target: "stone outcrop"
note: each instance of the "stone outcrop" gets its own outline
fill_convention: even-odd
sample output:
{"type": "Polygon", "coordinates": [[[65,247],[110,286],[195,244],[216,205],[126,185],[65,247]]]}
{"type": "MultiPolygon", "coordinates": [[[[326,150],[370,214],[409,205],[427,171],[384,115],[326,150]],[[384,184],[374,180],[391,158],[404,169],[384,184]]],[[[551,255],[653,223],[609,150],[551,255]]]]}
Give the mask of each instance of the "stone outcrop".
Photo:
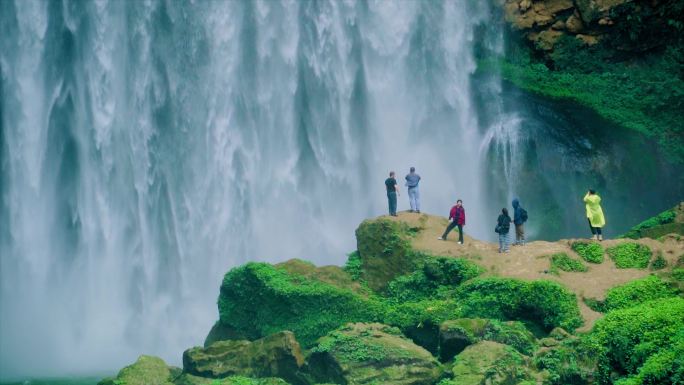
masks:
{"type": "Polygon", "coordinates": [[[417,345],[402,335],[398,329],[377,323],[370,324],[356,323],[346,325],[322,338],[310,357],[310,370],[319,382],[354,385],[368,384],[425,385],[436,383],[440,375],[440,365],[430,352],[417,345]]]}
{"type": "Polygon", "coordinates": [[[229,341],[218,341],[205,348],[201,347],[196,347],[186,350],[183,355],[184,372],[195,376],[213,378],[221,378],[233,375],[241,375],[251,377],[276,377],[284,379],[293,384],[306,384],[301,379],[300,371],[305,362],[301,349],[292,332],[283,331],[252,342],[243,340],[229,341]]]}
{"type": "Polygon", "coordinates": [[[116,385],[120,384],[133,385],[174,385],[172,382],[175,376],[179,374],[179,369],[171,368],[161,359],[153,356],[141,355],[135,363],[122,369],[115,378],[110,378],[104,379],[97,384],[100,385],[116,385]]]}
{"type": "MultiPolygon", "coordinates": [[[[626,24],[631,22],[634,18],[634,14],[639,13],[640,17],[647,14],[649,18],[661,17],[656,15],[666,15],[669,10],[662,7],[668,7],[662,2],[637,3],[633,0],[499,0],[499,4],[503,7],[505,19],[513,29],[519,31],[531,41],[537,49],[548,52],[553,50],[557,42],[564,36],[574,37],[583,44],[589,46],[594,45],[606,39],[611,40],[628,28],[626,24]]],[[[632,46],[617,44],[621,50],[642,51],[662,43],[657,38],[647,41],[641,41],[637,44],[632,46]]],[[[654,20],[649,21],[649,28],[664,24],[666,20],[654,20]]]]}

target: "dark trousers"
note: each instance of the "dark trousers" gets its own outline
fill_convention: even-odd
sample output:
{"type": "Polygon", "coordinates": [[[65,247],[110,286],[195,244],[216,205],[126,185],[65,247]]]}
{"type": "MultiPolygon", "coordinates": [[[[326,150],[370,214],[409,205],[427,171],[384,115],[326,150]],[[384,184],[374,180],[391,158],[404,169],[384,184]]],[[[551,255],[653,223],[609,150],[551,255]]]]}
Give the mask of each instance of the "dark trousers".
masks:
{"type": "Polygon", "coordinates": [[[458,227],[459,233],[459,242],[463,242],[463,227],[462,225],[458,225],[456,221],[452,221],[447,227],[445,231],[442,236],[443,240],[447,238],[448,233],[452,231],[454,227],[458,227]]]}
{"type": "Polygon", "coordinates": [[[387,193],[389,208],[389,214],[392,215],[396,215],[397,205],[397,193],[395,192],[389,192],[387,193]]]}
{"type": "Polygon", "coordinates": [[[593,227],[591,223],[591,220],[588,218],[589,225],[591,230],[592,234],[597,235],[602,235],[602,231],[601,227],[593,227]]]}

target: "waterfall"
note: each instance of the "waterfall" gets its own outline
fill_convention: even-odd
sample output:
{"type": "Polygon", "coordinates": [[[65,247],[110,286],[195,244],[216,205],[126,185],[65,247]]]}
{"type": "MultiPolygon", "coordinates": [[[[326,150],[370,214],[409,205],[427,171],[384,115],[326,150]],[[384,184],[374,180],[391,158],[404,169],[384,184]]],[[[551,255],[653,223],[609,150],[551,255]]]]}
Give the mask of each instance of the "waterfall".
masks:
{"type": "MultiPolygon", "coordinates": [[[[132,361],[139,353],[156,354],[177,365],[184,348],[200,344],[217,316],[215,301],[223,274],[232,267],[251,260],[275,262],[299,256],[322,264],[342,264],[355,246],[354,229],[362,219],[386,213],[383,179],[394,169],[401,181],[411,165],[421,174],[423,211],[445,215],[456,198],[462,198],[469,216],[465,232],[478,237],[490,232],[489,221],[476,215],[481,210],[480,127],[471,96],[471,76],[476,66],[473,51],[476,28],[489,18],[487,1],[223,1],[219,2],[6,0],[0,3],[0,377],[43,376],[112,370],[132,361]]],[[[401,194],[399,209],[408,209],[405,194],[401,194]]]]}

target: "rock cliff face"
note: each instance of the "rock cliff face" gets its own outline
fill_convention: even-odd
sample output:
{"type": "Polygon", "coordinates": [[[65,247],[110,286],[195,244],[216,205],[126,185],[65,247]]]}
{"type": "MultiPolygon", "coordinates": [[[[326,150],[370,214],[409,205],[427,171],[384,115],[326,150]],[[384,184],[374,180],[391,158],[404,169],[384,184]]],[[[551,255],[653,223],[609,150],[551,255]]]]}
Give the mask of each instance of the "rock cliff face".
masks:
{"type": "Polygon", "coordinates": [[[657,38],[666,28],[661,27],[675,25],[682,12],[682,5],[672,1],[598,0],[498,0],[504,9],[505,19],[513,29],[522,32],[541,51],[551,51],[563,36],[573,37],[583,44],[590,46],[603,41],[609,41],[619,50],[636,52],[648,50],[666,43],[666,39],[657,38]]]}

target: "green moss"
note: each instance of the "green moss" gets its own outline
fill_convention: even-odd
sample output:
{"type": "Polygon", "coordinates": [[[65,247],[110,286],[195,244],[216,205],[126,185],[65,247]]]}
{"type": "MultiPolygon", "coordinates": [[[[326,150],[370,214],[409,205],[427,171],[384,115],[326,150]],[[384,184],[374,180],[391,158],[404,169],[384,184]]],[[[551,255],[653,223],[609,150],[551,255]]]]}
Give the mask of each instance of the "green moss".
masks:
{"type": "MultiPolygon", "coordinates": [[[[677,297],[649,301],[634,307],[612,311],[597,322],[591,337],[593,345],[597,348],[599,363],[597,375],[600,383],[612,383],[616,375],[624,378],[635,377],[632,383],[642,383],[637,379],[647,375],[663,379],[672,378],[676,375],[681,376],[681,358],[670,351],[680,348],[684,322],[684,299],[677,297]]],[[[660,381],[645,383],[669,384],[660,381]]]]}
{"type": "Polygon", "coordinates": [[[668,265],[667,260],[663,257],[662,252],[658,252],[655,257],[650,266],[651,271],[652,270],[661,270],[667,267],[668,265]]]}
{"type": "Polygon", "coordinates": [[[406,223],[384,219],[376,219],[363,221],[356,231],[358,254],[362,262],[362,278],[367,282],[369,287],[377,292],[385,291],[388,283],[396,277],[408,274],[416,270],[423,255],[413,251],[409,240],[421,229],[409,227],[406,223]]]}
{"type": "Polygon", "coordinates": [[[619,63],[602,60],[600,53],[606,51],[599,47],[594,48],[594,52],[582,45],[574,37],[566,36],[558,42],[553,59],[554,65],[550,68],[544,63],[532,58],[522,50],[508,56],[508,60],[502,62],[488,61],[480,62],[479,71],[500,70],[503,77],[522,89],[551,98],[569,100],[590,108],[609,121],[655,139],[670,159],[677,162],[684,162],[684,124],[679,115],[684,108],[684,50],[671,48],[663,54],[643,56],[638,63],[632,62],[619,63]]]}
{"type": "Polygon", "coordinates": [[[559,253],[551,256],[551,267],[550,271],[558,275],[558,270],[569,272],[585,272],[589,270],[581,261],[574,259],[570,257],[565,253],[559,253]]]}
{"type": "Polygon", "coordinates": [[[466,283],[457,290],[456,295],[462,308],[462,314],[467,317],[478,317],[508,320],[527,320],[534,323],[548,331],[558,326],[568,330],[573,330],[582,324],[582,319],[579,313],[576,296],[571,292],[556,282],[539,280],[530,282],[509,278],[484,278],[471,281],[466,283]]]}
{"type": "MultiPolygon", "coordinates": [[[[645,230],[647,230],[656,228],[664,225],[669,224],[674,222],[676,217],[676,213],[674,209],[670,209],[663,212],[653,217],[648,219],[633,227],[626,233],[621,237],[636,239],[644,237],[644,233],[649,232],[645,230]]],[[[657,236],[663,235],[662,233],[657,236]]]]}
{"type": "Polygon", "coordinates": [[[677,291],[671,287],[665,282],[656,276],[650,276],[637,280],[612,288],[607,292],[604,307],[605,311],[609,311],[617,309],[632,307],[654,299],[671,297],[677,295],[677,291]]]}
{"type": "Polygon", "coordinates": [[[284,330],[292,330],[301,344],[306,347],[312,346],[317,338],[348,322],[379,320],[384,314],[384,307],[379,301],[360,295],[345,287],[338,287],[300,275],[294,274],[264,263],[249,263],[227,272],[222,284],[219,299],[220,322],[243,334],[245,338],[254,340],[284,330]]]}
{"type": "Polygon", "coordinates": [[[593,378],[597,368],[597,349],[589,343],[585,342],[585,339],[571,338],[560,342],[558,346],[539,352],[534,358],[535,365],[540,369],[545,370],[548,374],[545,384],[552,385],[585,384],[592,383],[593,378]]]}
{"type": "Polygon", "coordinates": [[[613,247],[611,247],[606,250],[611,259],[613,260],[618,268],[638,268],[643,269],[648,267],[652,254],[652,252],[649,247],[637,243],[629,242],[627,243],[623,243],[613,247]]]}
{"type": "Polygon", "coordinates": [[[241,376],[232,376],[220,379],[215,379],[193,376],[186,374],[184,374],[174,381],[174,385],[288,385],[287,381],[277,378],[253,378],[241,376]]]}
{"type": "MultiPolygon", "coordinates": [[[[360,338],[357,336],[343,333],[351,329],[348,327],[344,327],[339,330],[334,331],[319,340],[318,345],[311,350],[312,353],[333,352],[341,361],[348,362],[364,362],[371,361],[380,362],[386,359],[390,355],[406,355],[406,351],[390,348],[380,343],[374,343],[373,339],[360,338]]],[[[388,334],[401,335],[399,329],[387,326],[383,331],[388,334]]],[[[371,332],[366,332],[365,336],[372,336],[371,332]]]]}
{"type": "Polygon", "coordinates": [[[420,265],[417,270],[410,274],[398,277],[389,283],[387,293],[389,299],[396,302],[417,301],[428,299],[445,297],[447,291],[455,288],[463,282],[479,275],[485,270],[481,267],[465,259],[446,257],[436,257],[425,255],[420,258],[420,265]]]}
{"type": "Polygon", "coordinates": [[[136,362],[120,370],[116,378],[110,378],[102,380],[98,385],[147,385],[151,384],[166,385],[172,385],[172,372],[162,359],[153,356],[141,355],[136,362]]]}
{"type": "Polygon", "coordinates": [[[446,320],[458,318],[461,316],[461,309],[457,302],[453,299],[444,299],[438,300],[434,299],[414,302],[400,303],[390,303],[383,323],[394,326],[399,327],[404,334],[410,338],[417,344],[423,347],[434,354],[438,351],[439,325],[446,320]]]}
{"type": "Polygon", "coordinates": [[[671,277],[675,280],[680,282],[684,282],[684,268],[676,268],[672,270],[671,277]]]}
{"type": "Polygon", "coordinates": [[[588,262],[598,264],[602,263],[604,258],[604,254],[603,249],[599,243],[593,242],[573,242],[571,246],[572,250],[574,251],[581,257],[588,262]]]}

